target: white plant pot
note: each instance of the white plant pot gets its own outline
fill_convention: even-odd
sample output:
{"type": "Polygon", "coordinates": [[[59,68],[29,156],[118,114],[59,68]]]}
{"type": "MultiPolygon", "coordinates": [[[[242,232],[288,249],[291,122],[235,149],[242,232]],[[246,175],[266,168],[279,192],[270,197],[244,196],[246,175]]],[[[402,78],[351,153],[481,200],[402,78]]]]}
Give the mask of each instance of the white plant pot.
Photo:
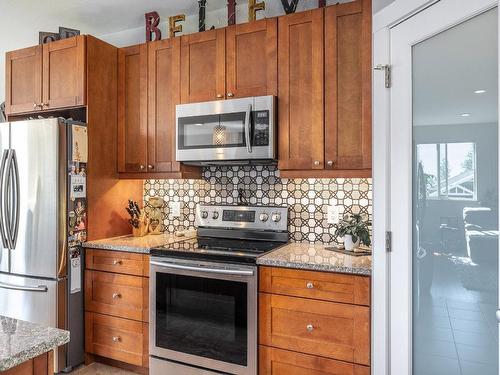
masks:
{"type": "Polygon", "coordinates": [[[344,244],[345,250],[350,251],[352,251],[359,246],[360,241],[359,237],[356,242],[353,242],[353,240],[352,235],[345,235],[344,238],[344,244]]]}

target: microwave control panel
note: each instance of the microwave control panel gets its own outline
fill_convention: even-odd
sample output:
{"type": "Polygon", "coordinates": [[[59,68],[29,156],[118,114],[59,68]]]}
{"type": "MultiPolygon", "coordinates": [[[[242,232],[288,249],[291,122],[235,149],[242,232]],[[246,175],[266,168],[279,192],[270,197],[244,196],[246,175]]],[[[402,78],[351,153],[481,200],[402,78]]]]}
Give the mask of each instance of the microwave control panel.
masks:
{"type": "Polygon", "coordinates": [[[253,114],[254,125],[253,130],[254,130],[253,135],[253,139],[252,146],[268,146],[269,144],[269,111],[267,110],[263,110],[261,111],[254,111],[253,114]]]}

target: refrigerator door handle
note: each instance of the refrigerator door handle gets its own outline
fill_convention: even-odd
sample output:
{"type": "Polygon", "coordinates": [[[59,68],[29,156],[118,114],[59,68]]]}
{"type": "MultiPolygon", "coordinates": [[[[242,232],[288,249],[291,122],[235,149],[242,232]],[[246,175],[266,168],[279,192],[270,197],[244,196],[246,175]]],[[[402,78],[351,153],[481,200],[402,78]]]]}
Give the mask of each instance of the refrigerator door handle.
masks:
{"type": "Polygon", "coordinates": [[[7,230],[6,219],[4,212],[3,201],[4,203],[3,197],[6,193],[5,188],[5,179],[4,179],[9,151],[10,150],[4,150],[1,161],[0,168],[0,234],[2,238],[3,248],[10,249],[7,230]]]}
{"type": "Polygon", "coordinates": [[[7,242],[9,249],[14,249],[13,238],[12,234],[13,228],[13,201],[14,197],[11,188],[14,183],[13,181],[12,168],[13,150],[9,149],[7,153],[7,159],[5,168],[4,172],[2,176],[2,197],[1,201],[2,207],[2,221],[4,225],[7,242]]]}
{"type": "Polygon", "coordinates": [[[8,283],[0,282],[0,288],[14,290],[26,291],[37,292],[47,292],[49,288],[45,285],[31,286],[25,286],[8,283]]]}
{"type": "Polygon", "coordinates": [[[13,206],[14,204],[13,211],[13,226],[11,234],[12,234],[12,240],[13,250],[16,246],[19,228],[20,206],[20,191],[19,176],[19,172],[16,154],[15,150],[12,150],[12,170],[11,168],[12,176],[12,180],[14,185],[13,188],[13,206]]]}

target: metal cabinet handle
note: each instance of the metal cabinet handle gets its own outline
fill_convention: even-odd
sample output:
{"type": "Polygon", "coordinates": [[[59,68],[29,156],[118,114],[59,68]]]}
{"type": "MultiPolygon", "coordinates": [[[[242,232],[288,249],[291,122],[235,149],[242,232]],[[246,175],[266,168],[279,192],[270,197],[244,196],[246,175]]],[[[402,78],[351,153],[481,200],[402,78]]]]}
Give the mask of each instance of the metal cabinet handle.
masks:
{"type": "Polygon", "coordinates": [[[119,336],[113,336],[112,339],[113,342],[119,342],[121,341],[121,337],[119,336]]]}
{"type": "Polygon", "coordinates": [[[113,263],[113,265],[121,265],[122,264],[122,260],[114,260],[113,263]]]}
{"type": "Polygon", "coordinates": [[[227,95],[227,97],[231,98],[232,97],[235,95],[231,92],[228,92],[227,95]]]}
{"type": "Polygon", "coordinates": [[[308,332],[312,332],[314,330],[314,326],[312,324],[308,324],[306,327],[306,328],[308,332]]]}
{"type": "Polygon", "coordinates": [[[139,169],[140,167],[140,170],[144,170],[145,168],[145,166],[144,165],[140,165],[139,169]]]}
{"type": "Polygon", "coordinates": [[[49,102],[45,102],[47,103],[43,103],[40,105],[42,109],[45,105],[45,107],[49,107],[50,106],[49,102]]]}
{"type": "Polygon", "coordinates": [[[38,104],[34,102],[33,104],[33,108],[36,109],[40,106],[38,104]]]}
{"type": "Polygon", "coordinates": [[[332,167],[334,163],[332,162],[334,161],[329,160],[328,162],[327,160],[327,165],[330,167],[332,167]]]}
{"type": "Polygon", "coordinates": [[[152,169],[150,170],[154,169],[154,165],[149,164],[148,167],[148,169],[152,169]]]}
{"type": "Polygon", "coordinates": [[[116,299],[121,298],[121,294],[119,293],[113,293],[112,296],[113,299],[116,299]]]}
{"type": "Polygon", "coordinates": [[[313,282],[307,282],[306,287],[309,289],[313,289],[314,287],[314,286],[313,282]]]}
{"type": "Polygon", "coordinates": [[[221,94],[217,94],[217,98],[219,99],[223,98],[223,95],[221,94]]]}
{"type": "Polygon", "coordinates": [[[315,162],[314,160],[314,165],[317,166],[321,165],[320,164],[320,161],[316,160],[315,162]]]}

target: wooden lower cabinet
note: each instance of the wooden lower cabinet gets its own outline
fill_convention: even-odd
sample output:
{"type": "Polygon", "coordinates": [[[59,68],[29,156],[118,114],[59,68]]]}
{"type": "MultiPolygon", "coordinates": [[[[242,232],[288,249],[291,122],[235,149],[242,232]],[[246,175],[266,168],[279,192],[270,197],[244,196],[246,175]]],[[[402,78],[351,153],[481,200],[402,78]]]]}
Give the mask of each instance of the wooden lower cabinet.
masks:
{"type": "Polygon", "coordinates": [[[1,373],[3,375],[54,375],[54,351],[50,351],[25,362],[14,367],[1,373]]]}
{"type": "Polygon", "coordinates": [[[260,345],[259,348],[259,375],[370,375],[370,367],[324,358],[314,356],[260,345]]]}
{"type": "Polygon", "coordinates": [[[104,357],[113,359],[138,366],[147,367],[149,359],[148,350],[148,323],[126,319],[119,318],[90,312],[85,312],[85,319],[86,330],[85,343],[86,351],[104,357]]]}
{"type": "Polygon", "coordinates": [[[259,375],[329,375],[334,374],[351,375],[369,375],[370,367],[370,278],[366,276],[289,269],[276,267],[260,267],[259,275],[259,375]]]}
{"type": "Polygon", "coordinates": [[[108,250],[92,249],[86,249],[85,292],[85,351],[93,360],[97,355],[99,360],[113,360],[118,362],[112,364],[130,370],[129,365],[135,366],[134,369],[142,373],[147,372],[149,361],[148,341],[149,335],[149,255],[108,250]]]}

